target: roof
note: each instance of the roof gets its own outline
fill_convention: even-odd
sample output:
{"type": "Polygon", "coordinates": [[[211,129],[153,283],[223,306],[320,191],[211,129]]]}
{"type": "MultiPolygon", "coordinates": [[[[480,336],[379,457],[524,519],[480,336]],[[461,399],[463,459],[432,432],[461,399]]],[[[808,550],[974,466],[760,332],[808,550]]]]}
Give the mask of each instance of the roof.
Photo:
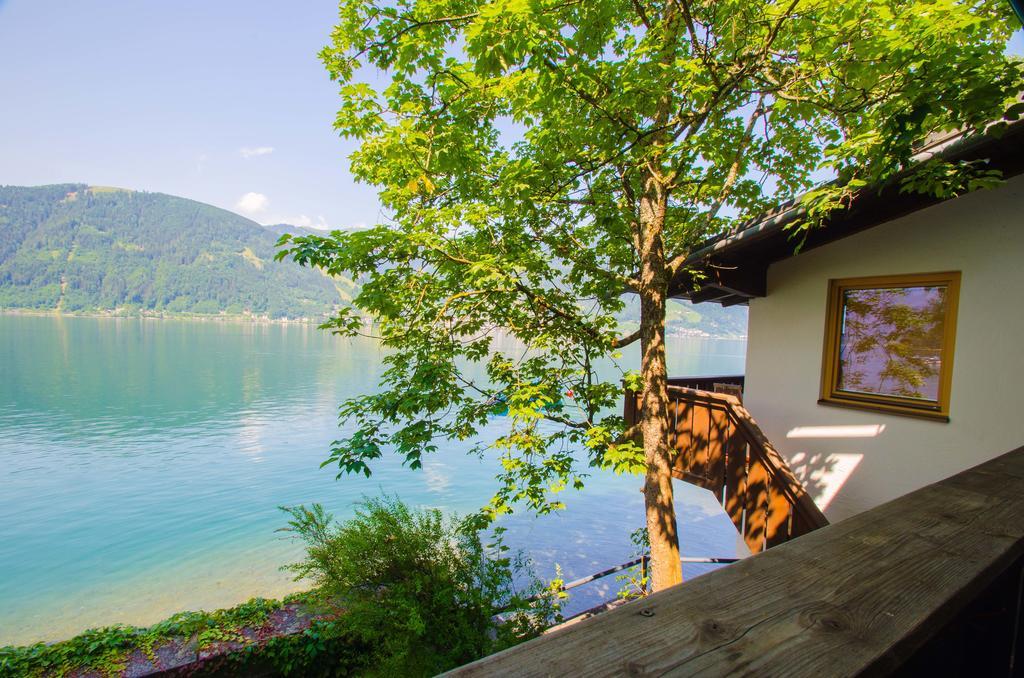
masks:
{"type": "MultiPolygon", "coordinates": [[[[804,216],[805,212],[798,199],[782,205],[734,231],[714,239],[688,257],[680,273],[670,283],[668,296],[689,299],[694,302],[714,301],[725,306],[748,303],[749,298],[765,296],[767,271],[769,264],[797,255],[797,242],[786,227],[804,216]],[[695,279],[693,271],[703,272],[703,279],[695,279]]],[[[861,191],[847,208],[832,213],[822,225],[811,230],[799,251],[804,252],[945,201],[946,199],[920,193],[902,193],[891,183],[861,191]]],[[[1008,125],[999,137],[990,134],[965,137],[958,132],[930,138],[914,158],[918,163],[938,156],[951,161],[988,160],[990,168],[1001,170],[1005,179],[1024,172],[1024,119],[1008,125]]]]}

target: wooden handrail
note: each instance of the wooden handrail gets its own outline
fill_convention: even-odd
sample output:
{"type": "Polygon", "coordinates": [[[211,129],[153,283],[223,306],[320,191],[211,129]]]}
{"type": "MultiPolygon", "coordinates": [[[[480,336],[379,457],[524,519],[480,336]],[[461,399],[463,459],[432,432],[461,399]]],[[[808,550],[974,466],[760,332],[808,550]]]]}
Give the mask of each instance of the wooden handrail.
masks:
{"type": "MultiPolygon", "coordinates": [[[[673,429],[669,443],[677,452],[673,469],[673,477],[707,489],[715,494],[752,552],[758,552],[826,525],[828,521],[779,453],[775,449],[737,397],[728,394],[670,385],[668,389],[670,417],[673,429]]],[[[625,413],[629,425],[638,420],[639,406],[636,396],[627,394],[625,413]]]]}
{"type": "Polygon", "coordinates": [[[623,675],[776,676],[818,678],[822,676],[907,675],[1020,676],[1024,621],[1024,452],[1023,448],[760,554],[483,659],[451,672],[455,676],[618,676],[623,675]]]}
{"type": "Polygon", "coordinates": [[[716,375],[714,376],[682,377],[669,377],[667,380],[669,387],[681,387],[709,391],[714,391],[714,384],[728,384],[742,387],[745,383],[745,375],[716,375]]]}

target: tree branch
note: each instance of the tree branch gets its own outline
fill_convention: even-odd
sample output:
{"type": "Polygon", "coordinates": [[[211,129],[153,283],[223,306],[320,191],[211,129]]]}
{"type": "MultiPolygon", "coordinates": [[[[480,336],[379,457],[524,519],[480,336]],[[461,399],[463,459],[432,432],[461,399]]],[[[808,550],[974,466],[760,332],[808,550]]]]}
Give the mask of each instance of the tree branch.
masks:
{"type": "Polygon", "coordinates": [[[635,443],[640,443],[642,440],[641,428],[639,424],[636,424],[629,427],[619,436],[613,441],[612,445],[620,445],[631,441],[635,443]]]}
{"type": "Polygon", "coordinates": [[[380,40],[374,41],[355,54],[357,59],[374,48],[389,46],[406,34],[424,26],[453,23],[470,20],[479,16],[479,12],[474,12],[463,15],[444,17],[434,19],[420,20],[415,20],[408,16],[402,15],[397,18],[410,22],[409,25],[386,37],[380,40]]]}
{"type": "Polygon", "coordinates": [[[753,137],[753,130],[757,121],[766,111],[763,106],[764,102],[764,93],[759,98],[754,110],[749,117],[745,130],[737,145],[736,151],[733,162],[730,167],[718,197],[706,217],[705,226],[710,226],[729,196],[739,176],[739,172],[747,148],[753,137]]]}
{"type": "Polygon", "coordinates": [[[637,127],[628,121],[613,113],[605,109],[598,101],[596,97],[592,96],[572,83],[555,62],[550,59],[544,59],[543,63],[551,70],[563,74],[563,81],[568,88],[580,99],[595,109],[610,121],[620,126],[624,127],[635,134],[642,136],[643,132],[637,127]]]}
{"type": "Polygon", "coordinates": [[[649,19],[645,10],[642,4],[639,0],[631,0],[633,6],[641,21],[645,27],[649,29],[651,25],[649,19]]]}
{"type": "Polygon", "coordinates": [[[547,413],[542,413],[541,418],[567,426],[571,428],[581,429],[586,429],[590,428],[590,424],[587,422],[579,422],[558,415],[554,415],[547,413]]]}
{"type": "Polygon", "coordinates": [[[631,334],[612,340],[612,348],[621,348],[629,345],[640,339],[641,335],[641,331],[639,329],[631,334]]]}

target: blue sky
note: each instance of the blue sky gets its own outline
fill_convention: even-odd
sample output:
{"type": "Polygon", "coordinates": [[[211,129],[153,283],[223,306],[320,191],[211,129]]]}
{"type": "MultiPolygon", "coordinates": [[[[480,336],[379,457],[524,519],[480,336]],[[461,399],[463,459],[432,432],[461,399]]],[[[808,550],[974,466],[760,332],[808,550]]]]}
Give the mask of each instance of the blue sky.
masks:
{"type": "Polygon", "coordinates": [[[352,145],[338,137],[331,127],[338,102],[336,90],[316,56],[336,20],[337,0],[278,2],[223,0],[104,0],[100,1],[0,0],[0,175],[0,184],[32,185],[72,181],[170,193],[232,209],[264,223],[283,221],[299,225],[349,227],[378,222],[379,206],[372,188],[355,184],[347,170],[352,145]]]}
{"type": "MultiPolygon", "coordinates": [[[[265,1],[261,0],[75,0],[0,0],[0,180],[0,184],[32,185],[65,182],[81,182],[171,193],[231,209],[264,223],[282,222],[325,228],[359,227],[380,221],[380,210],[373,189],[355,184],[347,170],[352,144],[339,138],[331,127],[339,99],[315,53],[325,44],[336,17],[336,0],[265,1]]],[[[1018,32],[1010,46],[1013,53],[1024,53],[1024,34],[1018,32]]]]}
{"type": "Polygon", "coordinates": [[[1024,55],[1024,30],[1019,30],[1014,34],[1009,43],[1007,51],[1012,54],[1020,55],[1024,55]]]}

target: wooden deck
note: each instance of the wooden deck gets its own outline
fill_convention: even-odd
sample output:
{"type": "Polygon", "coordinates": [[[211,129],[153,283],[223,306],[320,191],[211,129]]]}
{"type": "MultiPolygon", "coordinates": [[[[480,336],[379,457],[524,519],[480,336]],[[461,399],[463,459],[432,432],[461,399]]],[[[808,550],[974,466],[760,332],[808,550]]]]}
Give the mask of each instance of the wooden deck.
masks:
{"type": "Polygon", "coordinates": [[[1024,576],[1024,452],[1023,448],[836,524],[824,527],[740,562],[453,671],[454,676],[559,676],[666,675],[811,677],[869,675],[1021,675],[1023,656],[1021,597],[1024,576]]]}
{"type": "MultiPolygon", "coordinates": [[[[743,377],[672,378],[668,389],[669,412],[672,428],[669,444],[676,452],[673,477],[712,491],[722,505],[753,554],[827,525],[829,522],[736,396],[711,391],[715,386],[730,385],[743,386],[743,377]]],[[[628,425],[638,421],[640,403],[636,394],[627,393],[623,413],[628,425]]]]}

